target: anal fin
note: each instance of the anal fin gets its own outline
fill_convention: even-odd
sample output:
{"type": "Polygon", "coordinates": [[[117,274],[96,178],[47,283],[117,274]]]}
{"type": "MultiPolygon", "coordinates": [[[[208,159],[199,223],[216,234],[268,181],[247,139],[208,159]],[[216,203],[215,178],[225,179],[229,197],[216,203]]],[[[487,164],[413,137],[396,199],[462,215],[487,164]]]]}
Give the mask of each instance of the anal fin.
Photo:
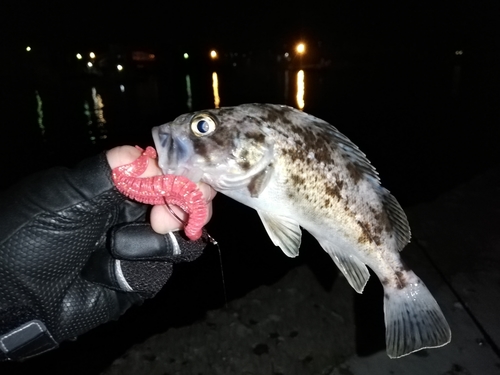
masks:
{"type": "Polygon", "coordinates": [[[367,282],[370,276],[369,272],[365,264],[357,257],[340,248],[341,247],[329,242],[320,242],[320,244],[323,248],[331,257],[337,266],[357,293],[362,293],[367,282]]]}
{"type": "Polygon", "coordinates": [[[290,257],[296,257],[299,253],[299,249],[301,241],[301,237],[302,233],[299,225],[296,221],[286,217],[280,216],[274,216],[262,211],[257,211],[268,234],[275,246],[279,246],[285,254],[290,257]]]}

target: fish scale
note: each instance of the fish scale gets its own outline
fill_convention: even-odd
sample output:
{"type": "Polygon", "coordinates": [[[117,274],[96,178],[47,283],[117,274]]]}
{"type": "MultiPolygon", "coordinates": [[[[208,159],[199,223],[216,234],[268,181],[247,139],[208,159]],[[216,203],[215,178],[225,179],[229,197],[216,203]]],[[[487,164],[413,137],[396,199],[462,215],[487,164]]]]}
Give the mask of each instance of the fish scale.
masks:
{"type": "Polygon", "coordinates": [[[381,186],[379,176],[362,151],[335,127],[320,119],[290,107],[270,104],[245,104],[240,106],[206,110],[180,116],[172,122],[153,128],[153,136],[159,157],[159,164],[165,174],[181,174],[196,182],[203,181],[218,191],[256,210],[272,242],[288,256],[298,256],[303,228],[311,233],[345,276],[348,282],[358,293],[362,293],[370,275],[367,267],[372,269],[383,285],[387,352],[390,358],[397,358],[422,349],[444,346],[452,339],[448,324],[437,303],[423,283],[401,260],[399,253],[410,240],[410,229],[404,212],[394,196],[381,186]]]}

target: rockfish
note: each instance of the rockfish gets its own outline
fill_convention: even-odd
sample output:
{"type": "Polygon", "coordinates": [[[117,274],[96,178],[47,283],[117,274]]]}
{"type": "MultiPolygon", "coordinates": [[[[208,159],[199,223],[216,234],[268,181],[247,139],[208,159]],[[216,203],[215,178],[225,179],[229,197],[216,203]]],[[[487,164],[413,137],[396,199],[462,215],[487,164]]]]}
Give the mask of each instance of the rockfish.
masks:
{"type": "Polygon", "coordinates": [[[451,341],[451,333],[448,324],[439,306],[425,285],[401,260],[399,253],[410,240],[410,230],[406,216],[398,202],[380,183],[377,172],[357,146],[330,124],[318,118],[287,106],[266,104],[246,104],[240,106],[206,110],[179,116],[172,122],[153,128],[153,137],[159,157],[159,164],[164,173],[183,175],[196,182],[203,181],[219,192],[256,210],[272,242],[290,257],[298,256],[301,239],[301,227],[311,233],[330,256],[356,292],[362,293],[370,275],[367,266],[375,272],[383,286],[387,355],[394,359],[425,348],[441,347],[451,341]]]}

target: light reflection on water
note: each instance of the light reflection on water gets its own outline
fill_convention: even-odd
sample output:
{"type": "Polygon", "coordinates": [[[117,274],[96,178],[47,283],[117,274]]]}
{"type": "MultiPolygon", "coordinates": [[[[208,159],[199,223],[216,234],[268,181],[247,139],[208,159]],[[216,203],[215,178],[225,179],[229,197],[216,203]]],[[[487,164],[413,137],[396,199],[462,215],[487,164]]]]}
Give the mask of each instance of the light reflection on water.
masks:
{"type": "Polygon", "coordinates": [[[220,104],[219,87],[219,83],[218,76],[216,72],[213,72],[212,75],[212,83],[214,100],[214,104],[215,108],[219,108],[220,104]]]}
{"type": "Polygon", "coordinates": [[[104,117],[104,104],[101,95],[97,93],[97,89],[92,86],[91,91],[93,103],[93,111],[91,112],[89,103],[85,100],[83,104],[84,110],[84,114],[87,119],[88,136],[92,144],[96,144],[97,140],[103,140],[107,138],[107,130],[105,126],[106,120],[104,117]]]}
{"type": "Polygon", "coordinates": [[[186,86],[187,100],[186,105],[188,110],[191,111],[192,111],[193,107],[192,91],[191,84],[191,79],[189,74],[187,74],[186,77],[186,86]]]}
{"type": "Polygon", "coordinates": [[[37,104],[37,110],[36,108],[37,114],[37,118],[38,126],[40,130],[42,137],[43,138],[45,134],[45,127],[43,121],[43,103],[38,91],[36,90],[35,92],[37,104]]]}
{"type": "Polygon", "coordinates": [[[305,74],[303,70],[299,70],[297,74],[297,90],[296,97],[298,109],[302,110],[305,106],[304,96],[305,94],[305,74]]]}

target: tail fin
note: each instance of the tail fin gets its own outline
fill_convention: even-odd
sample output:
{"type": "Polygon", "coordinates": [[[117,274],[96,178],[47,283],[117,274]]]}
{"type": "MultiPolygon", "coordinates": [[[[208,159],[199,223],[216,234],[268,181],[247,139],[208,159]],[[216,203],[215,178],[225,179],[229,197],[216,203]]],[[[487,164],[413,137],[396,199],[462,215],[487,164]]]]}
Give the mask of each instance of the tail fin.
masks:
{"type": "Polygon", "coordinates": [[[385,286],[384,308],[386,329],[386,337],[387,353],[390,358],[398,358],[426,348],[442,347],[451,341],[451,332],[448,324],[440,308],[428,289],[418,277],[412,271],[407,271],[408,283],[401,289],[385,286]]]}

